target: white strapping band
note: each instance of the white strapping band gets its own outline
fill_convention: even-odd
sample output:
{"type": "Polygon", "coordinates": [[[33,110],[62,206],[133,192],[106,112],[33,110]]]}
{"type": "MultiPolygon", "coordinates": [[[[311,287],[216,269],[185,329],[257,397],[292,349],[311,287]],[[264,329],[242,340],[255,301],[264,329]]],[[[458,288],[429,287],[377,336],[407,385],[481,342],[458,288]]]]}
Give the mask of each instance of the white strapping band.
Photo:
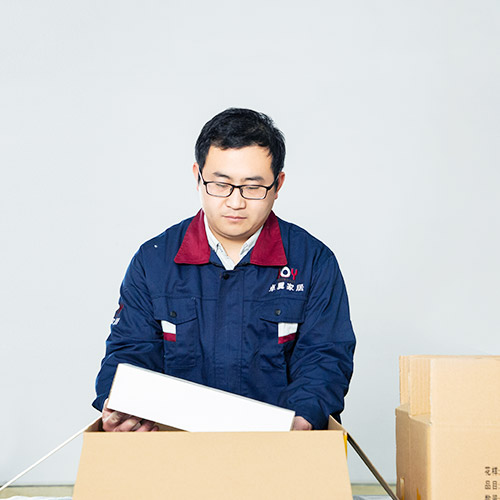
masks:
{"type": "Polygon", "coordinates": [[[70,442],[80,435],[91,425],[96,421],[94,420],[88,424],[82,429],[67,439],[62,443],[55,448],[33,464],[10,480],[2,486],[0,487],[0,491],[2,491],[38,465],[65,446],[70,442]]]}

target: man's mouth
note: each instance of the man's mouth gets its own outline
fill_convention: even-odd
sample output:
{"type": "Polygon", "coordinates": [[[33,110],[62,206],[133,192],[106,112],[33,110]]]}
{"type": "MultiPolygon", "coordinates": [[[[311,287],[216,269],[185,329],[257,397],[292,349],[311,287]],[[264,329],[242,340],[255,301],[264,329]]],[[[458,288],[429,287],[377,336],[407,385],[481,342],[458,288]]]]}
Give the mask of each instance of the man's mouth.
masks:
{"type": "Polygon", "coordinates": [[[238,216],[226,215],[223,217],[229,220],[237,221],[239,220],[243,220],[246,218],[242,216],[238,216]]]}

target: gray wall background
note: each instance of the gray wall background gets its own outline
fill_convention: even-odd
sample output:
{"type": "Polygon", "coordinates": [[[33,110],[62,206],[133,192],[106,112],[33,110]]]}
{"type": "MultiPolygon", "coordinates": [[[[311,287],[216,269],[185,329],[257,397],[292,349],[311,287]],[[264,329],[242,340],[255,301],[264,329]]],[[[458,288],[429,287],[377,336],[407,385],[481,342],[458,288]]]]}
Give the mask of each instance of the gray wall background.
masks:
{"type": "MultiPolygon", "coordinates": [[[[302,225],[334,249],[346,280],[358,343],[355,369],[343,422],[388,480],[395,481],[394,409],[398,403],[398,356],[402,354],[499,354],[498,304],[499,256],[500,3],[492,0],[348,1],[162,1],[2,0],[0,4],[0,79],[1,245],[0,482],[6,481],[98,415],[91,407],[93,387],[125,268],[138,245],[199,208],[191,172],[194,143],[204,122],[228,106],[250,107],[270,114],[287,137],[286,184],[274,208],[280,217],[302,225]]],[[[75,442],[21,480],[21,484],[72,483],[76,475],[81,442],[75,442]]],[[[373,482],[373,478],[351,451],[349,461],[352,481],[373,482]]],[[[491,381],[492,397],[498,397],[497,381],[491,381]]]]}

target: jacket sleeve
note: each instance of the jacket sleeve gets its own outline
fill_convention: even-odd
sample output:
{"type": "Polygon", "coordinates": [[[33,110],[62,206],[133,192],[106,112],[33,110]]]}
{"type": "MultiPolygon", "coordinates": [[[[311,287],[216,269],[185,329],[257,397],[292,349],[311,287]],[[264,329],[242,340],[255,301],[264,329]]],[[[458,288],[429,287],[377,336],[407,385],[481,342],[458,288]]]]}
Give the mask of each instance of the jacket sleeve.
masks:
{"type": "Polygon", "coordinates": [[[142,262],[140,249],[130,263],[120,289],[119,308],[112,323],[110,334],[106,342],[106,353],[96,380],[96,390],[97,396],[92,404],[97,409],[101,411],[105,400],[108,396],[116,369],[118,363],[126,363],[160,372],[163,372],[163,338],[159,322],[154,319],[153,305],[147,285],[145,272],[142,262]]]}
{"type": "Polygon", "coordinates": [[[337,420],[344,407],[344,400],[353,370],[353,359],[355,344],[355,338],[350,319],[348,301],[345,285],[335,256],[331,254],[325,260],[323,265],[319,264],[315,265],[316,271],[312,277],[311,286],[306,305],[305,318],[299,330],[299,336],[289,363],[289,384],[280,396],[280,405],[294,409],[297,415],[303,417],[312,424],[314,429],[322,429],[327,426],[328,416],[333,415],[337,420]]]}

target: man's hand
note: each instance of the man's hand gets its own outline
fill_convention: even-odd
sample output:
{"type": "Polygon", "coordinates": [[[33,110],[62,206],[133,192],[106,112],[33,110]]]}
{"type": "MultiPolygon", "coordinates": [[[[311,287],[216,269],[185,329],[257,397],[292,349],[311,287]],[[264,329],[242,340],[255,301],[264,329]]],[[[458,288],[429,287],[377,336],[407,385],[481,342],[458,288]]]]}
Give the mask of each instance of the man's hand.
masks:
{"type": "Polygon", "coordinates": [[[104,431],[111,432],[120,432],[135,431],[139,432],[158,431],[158,426],[156,426],[154,422],[147,420],[142,420],[134,416],[129,415],[116,411],[107,408],[107,404],[108,400],[106,398],[102,413],[102,427],[104,431]]]}
{"type": "Polygon", "coordinates": [[[294,418],[292,430],[312,430],[312,426],[307,420],[300,416],[295,416],[294,418]]]}

